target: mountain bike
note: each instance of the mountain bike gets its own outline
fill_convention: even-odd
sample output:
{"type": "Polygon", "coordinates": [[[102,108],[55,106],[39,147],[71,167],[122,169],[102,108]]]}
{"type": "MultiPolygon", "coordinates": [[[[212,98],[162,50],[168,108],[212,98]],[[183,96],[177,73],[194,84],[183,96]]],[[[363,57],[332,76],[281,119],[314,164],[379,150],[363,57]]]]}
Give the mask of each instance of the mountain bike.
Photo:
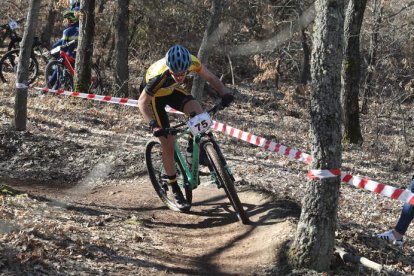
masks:
{"type": "MultiPolygon", "coordinates": [[[[5,53],[0,60],[0,78],[3,83],[13,83],[15,82],[18,63],[18,58],[20,53],[20,49],[19,48],[13,49],[5,53]]],[[[40,56],[47,65],[49,57],[48,51],[42,44],[39,38],[35,37],[33,42],[31,54],[29,64],[29,84],[33,83],[39,75],[39,63],[36,56],[40,56]]]]}
{"type": "Polygon", "coordinates": [[[186,212],[190,210],[192,201],[192,192],[200,185],[199,174],[200,161],[208,167],[211,178],[218,188],[223,188],[240,221],[244,224],[248,224],[250,222],[237,194],[234,184],[235,179],[210,129],[212,122],[212,117],[223,108],[221,101],[209,110],[201,114],[191,117],[188,122],[182,122],[172,127],[164,129],[163,135],[176,135],[174,157],[176,169],[177,182],[182,190],[190,207],[186,210],[180,210],[174,203],[172,192],[169,187],[162,160],[162,150],[161,145],[158,139],[152,139],[146,144],[145,155],[147,170],[152,184],[157,194],[166,206],[173,211],[181,211],[186,212]],[[188,142],[188,135],[192,135],[192,160],[191,165],[188,165],[184,156],[185,147],[188,142]]]}
{"type": "Polygon", "coordinates": [[[12,20],[6,24],[0,25],[0,33],[1,31],[0,40],[0,47],[4,47],[5,46],[5,42],[8,38],[9,39],[9,43],[7,45],[7,51],[14,49],[19,47],[19,44],[22,39],[17,33],[16,30],[19,26],[19,22],[23,21],[21,20],[23,19],[16,21],[12,20]]]}
{"type": "MultiPolygon", "coordinates": [[[[75,59],[67,54],[65,51],[70,45],[77,43],[77,42],[73,40],[65,44],[56,47],[50,51],[52,56],[57,56],[57,59],[51,60],[47,65],[45,70],[45,74],[46,84],[48,88],[56,90],[60,89],[68,91],[74,91],[74,82],[73,78],[75,74],[74,63],[75,65],[75,59]]],[[[102,94],[103,90],[102,80],[100,72],[96,64],[92,64],[91,77],[91,83],[89,89],[95,90],[97,94],[102,94]]]]}

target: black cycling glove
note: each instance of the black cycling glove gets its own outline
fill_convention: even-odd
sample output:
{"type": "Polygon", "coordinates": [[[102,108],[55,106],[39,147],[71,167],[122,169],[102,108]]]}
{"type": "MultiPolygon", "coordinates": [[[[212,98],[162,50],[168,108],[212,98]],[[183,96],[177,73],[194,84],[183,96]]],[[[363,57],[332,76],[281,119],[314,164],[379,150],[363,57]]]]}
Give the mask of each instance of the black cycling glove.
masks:
{"type": "Polygon", "coordinates": [[[229,106],[234,99],[234,96],[232,94],[228,93],[223,95],[221,101],[221,105],[224,107],[229,107],[229,106]]]}
{"type": "Polygon", "coordinates": [[[148,124],[149,126],[150,131],[152,131],[156,128],[159,128],[159,126],[156,121],[157,120],[150,120],[148,124]]]}

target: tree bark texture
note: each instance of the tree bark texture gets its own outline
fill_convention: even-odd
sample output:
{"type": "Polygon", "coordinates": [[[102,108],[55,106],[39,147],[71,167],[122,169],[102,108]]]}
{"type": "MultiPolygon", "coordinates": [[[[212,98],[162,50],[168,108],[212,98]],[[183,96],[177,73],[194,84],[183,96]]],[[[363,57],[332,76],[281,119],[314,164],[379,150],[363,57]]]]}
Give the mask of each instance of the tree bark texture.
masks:
{"type": "MultiPolygon", "coordinates": [[[[311,49],[306,33],[307,26],[301,26],[300,35],[301,33],[301,42],[303,53],[303,60],[301,68],[300,77],[300,84],[305,85],[307,84],[310,79],[310,70],[311,64],[310,66],[311,54],[311,49]]],[[[299,14],[299,18],[302,18],[304,15],[304,2],[304,0],[297,1],[297,7],[299,14]]]]}
{"type": "Polygon", "coordinates": [[[123,97],[128,97],[128,82],[129,78],[128,57],[129,31],[128,25],[129,19],[129,0],[118,0],[116,9],[115,18],[115,44],[114,67],[115,91],[116,91],[115,95],[119,95],[123,97]]]}
{"type": "Polygon", "coordinates": [[[56,20],[57,11],[54,7],[56,1],[54,0],[49,0],[47,11],[47,15],[48,14],[46,23],[42,31],[41,38],[42,44],[46,47],[50,47],[51,43],[51,37],[53,33],[53,30],[56,20]]]}
{"type": "Polygon", "coordinates": [[[361,69],[360,48],[360,32],[367,0],[350,0],[346,11],[344,31],[344,41],[345,45],[344,50],[344,57],[342,69],[342,86],[341,97],[343,112],[343,120],[344,128],[342,141],[345,143],[361,144],[363,140],[360,126],[359,111],[359,94],[361,69]]]}
{"type": "Polygon", "coordinates": [[[80,30],[79,33],[80,35],[79,44],[77,48],[76,64],[75,85],[75,90],[81,92],[88,92],[91,81],[91,69],[92,59],[94,47],[94,38],[95,18],[94,14],[95,4],[95,0],[81,0],[80,4],[81,4],[80,30]]]}
{"type": "MultiPolygon", "coordinates": [[[[201,63],[206,64],[212,47],[215,42],[212,36],[214,30],[216,30],[219,25],[221,15],[222,11],[222,7],[225,5],[225,1],[217,0],[212,0],[211,13],[210,17],[208,21],[206,29],[197,55],[201,63]]],[[[205,93],[204,92],[205,80],[196,74],[194,77],[191,94],[197,99],[202,99],[205,93]]]]}
{"type": "Polygon", "coordinates": [[[32,46],[37,23],[37,21],[41,0],[31,0],[29,10],[27,17],[19,55],[16,82],[15,107],[14,122],[16,130],[21,131],[26,130],[27,116],[27,98],[28,88],[27,86],[28,82],[29,66],[32,46]]]}
{"type": "Polygon", "coordinates": [[[303,61],[301,73],[301,84],[306,85],[308,81],[310,78],[310,58],[311,52],[310,47],[308,43],[306,34],[306,30],[304,27],[301,31],[301,43],[303,51],[303,61]]]}
{"type": "MultiPolygon", "coordinates": [[[[312,161],[310,165],[310,169],[332,169],[341,167],[341,113],[340,98],[342,51],[343,41],[344,1],[324,0],[317,0],[315,4],[316,12],[314,35],[314,46],[312,51],[311,74],[312,82],[311,99],[311,129],[310,134],[312,141],[312,161]]],[[[290,263],[295,267],[301,267],[314,269],[318,271],[325,271],[329,270],[334,250],[334,241],[337,219],[337,205],[339,193],[340,177],[334,177],[309,181],[306,185],[307,192],[302,202],[302,210],[294,241],[288,255],[290,263]]]]}
{"type": "Polygon", "coordinates": [[[373,7],[374,7],[373,12],[373,23],[368,54],[368,59],[367,70],[364,82],[362,97],[361,114],[368,114],[368,100],[371,94],[371,84],[376,64],[376,58],[378,43],[378,38],[379,30],[382,20],[382,13],[381,0],[374,0],[373,7]]]}

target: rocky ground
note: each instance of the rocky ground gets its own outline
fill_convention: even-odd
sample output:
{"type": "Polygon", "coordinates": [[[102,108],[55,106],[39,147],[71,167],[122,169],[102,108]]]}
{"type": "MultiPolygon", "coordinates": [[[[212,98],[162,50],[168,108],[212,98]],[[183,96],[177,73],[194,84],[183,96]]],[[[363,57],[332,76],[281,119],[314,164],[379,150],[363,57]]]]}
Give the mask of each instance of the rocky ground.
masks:
{"type": "MultiPolygon", "coordinates": [[[[150,136],[136,108],[46,94],[38,94],[30,90],[28,102],[28,132],[15,132],[12,127],[14,97],[10,87],[3,85],[0,89],[0,217],[0,274],[5,275],[96,275],[157,275],[168,274],[193,275],[318,275],[311,271],[297,271],[286,266],[285,255],[288,244],[292,240],[300,213],[300,201],[306,190],[306,165],[218,133],[217,138],[235,174],[240,197],[252,221],[251,225],[245,226],[238,222],[223,192],[212,186],[207,177],[202,178],[203,185],[193,192],[195,204],[187,214],[173,212],[165,208],[153,190],[146,174],[143,151],[150,136]]],[[[406,246],[398,248],[376,239],[371,235],[393,228],[398,218],[403,203],[343,183],[340,197],[338,230],[336,234],[337,245],[354,255],[364,257],[398,273],[413,274],[414,256],[413,228],[408,229],[406,246]]],[[[361,146],[344,146],[343,170],[397,187],[405,187],[409,184],[413,162],[409,138],[413,131],[410,108],[407,104],[405,120],[396,112],[382,110],[362,118],[365,143],[361,146]]],[[[219,114],[216,119],[229,125],[309,153],[308,127],[309,119],[306,110],[306,95],[299,96],[288,89],[277,92],[273,89],[259,89],[245,85],[238,87],[240,91],[233,106],[219,114]]],[[[331,275],[372,275],[378,273],[361,265],[343,262],[339,260],[332,267],[331,275]]]]}

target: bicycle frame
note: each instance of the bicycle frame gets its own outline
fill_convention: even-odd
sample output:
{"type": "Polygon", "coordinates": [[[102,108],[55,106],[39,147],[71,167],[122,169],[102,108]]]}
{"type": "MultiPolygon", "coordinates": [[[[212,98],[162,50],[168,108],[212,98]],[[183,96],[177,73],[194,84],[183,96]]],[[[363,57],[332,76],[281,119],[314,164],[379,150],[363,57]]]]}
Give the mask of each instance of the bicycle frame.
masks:
{"type": "Polygon", "coordinates": [[[61,50],[59,52],[59,56],[63,59],[63,63],[66,68],[68,69],[69,73],[73,76],[75,73],[75,71],[72,65],[75,61],[74,58],[70,57],[65,51],[61,50]]]}
{"type": "Polygon", "coordinates": [[[199,159],[200,147],[201,135],[197,135],[193,136],[193,141],[192,164],[190,169],[185,158],[182,153],[179,147],[177,140],[179,138],[190,133],[191,131],[187,130],[182,133],[176,137],[175,148],[175,153],[184,171],[187,181],[183,184],[189,188],[194,189],[198,187],[199,181],[199,159]]]}
{"type": "MultiPolygon", "coordinates": [[[[197,188],[199,184],[199,171],[200,163],[199,165],[200,153],[200,148],[203,144],[202,137],[207,136],[209,137],[207,142],[211,142],[216,149],[223,164],[229,175],[233,181],[235,180],[233,175],[221,151],[216,143],[213,139],[211,133],[207,132],[193,136],[193,141],[192,164],[190,169],[186,161],[186,160],[181,151],[178,144],[177,139],[184,136],[189,134],[191,130],[186,130],[176,137],[175,148],[175,154],[183,169],[187,180],[184,184],[184,187],[189,188],[193,190],[197,188]]],[[[213,169],[208,164],[210,171],[211,176],[219,189],[221,184],[217,181],[217,177],[213,169]]]]}

